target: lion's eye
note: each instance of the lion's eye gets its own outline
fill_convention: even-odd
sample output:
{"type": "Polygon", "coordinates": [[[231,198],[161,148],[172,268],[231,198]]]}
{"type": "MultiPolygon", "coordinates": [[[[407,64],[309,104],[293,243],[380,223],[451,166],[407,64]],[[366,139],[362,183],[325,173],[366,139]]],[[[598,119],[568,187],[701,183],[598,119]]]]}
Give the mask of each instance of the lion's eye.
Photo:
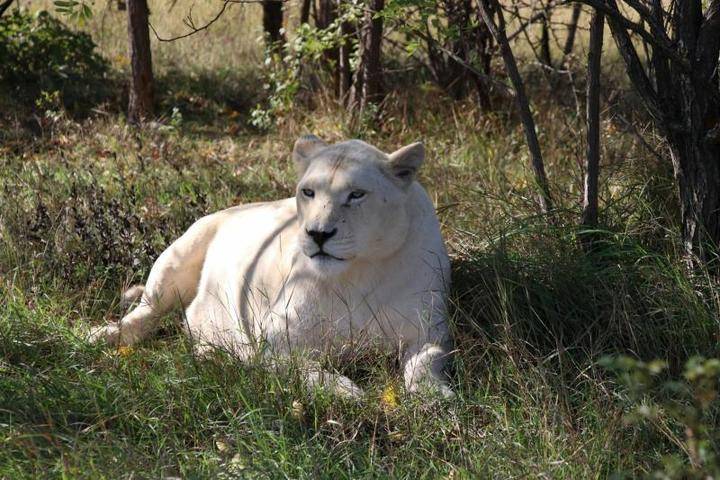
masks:
{"type": "Polygon", "coordinates": [[[366,194],[366,192],[359,190],[355,190],[357,191],[352,191],[348,196],[348,201],[357,200],[363,198],[366,194]]]}
{"type": "Polygon", "coordinates": [[[301,190],[302,194],[306,197],[310,198],[314,198],[315,194],[316,193],[312,190],[306,188],[301,190]]]}

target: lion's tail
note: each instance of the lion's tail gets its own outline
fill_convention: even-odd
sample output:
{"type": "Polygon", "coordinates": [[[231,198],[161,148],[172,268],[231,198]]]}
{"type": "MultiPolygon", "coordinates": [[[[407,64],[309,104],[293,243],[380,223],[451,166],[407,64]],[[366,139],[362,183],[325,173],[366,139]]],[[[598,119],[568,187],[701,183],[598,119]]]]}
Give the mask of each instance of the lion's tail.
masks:
{"type": "Polygon", "coordinates": [[[143,295],[145,289],[145,285],[136,285],[131,287],[123,293],[121,301],[121,305],[124,307],[130,306],[134,302],[143,295]]]}

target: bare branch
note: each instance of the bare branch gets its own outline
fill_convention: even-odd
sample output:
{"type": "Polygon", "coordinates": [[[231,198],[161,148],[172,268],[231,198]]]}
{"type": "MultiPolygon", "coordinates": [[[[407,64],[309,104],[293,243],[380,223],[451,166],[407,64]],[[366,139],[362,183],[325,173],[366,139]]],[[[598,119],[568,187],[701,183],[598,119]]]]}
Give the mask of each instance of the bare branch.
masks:
{"type": "MultiPolygon", "coordinates": [[[[518,27],[516,31],[508,35],[508,41],[511,42],[512,41],[521,34],[522,34],[531,26],[535,23],[543,19],[546,15],[546,11],[541,11],[541,12],[534,14],[518,27]]],[[[566,4],[569,0],[562,0],[558,2],[549,2],[547,6],[547,10],[566,4]]]]}
{"type": "Polygon", "coordinates": [[[578,3],[574,3],[573,8],[572,15],[570,23],[568,27],[568,31],[566,41],[563,47],[563,59],[561,63],[562,65],[566,59],[572,52],[574,46],[576,34],[580,16],[582,12],[582,4],[578,3]]]}
{"type": "MultiPolygon", "coordinates": [[[[208,22],[200,27],[196,27],[192,15],[192,5],[190,8],[188,15],[183,19],[183,23],[191,30],[184,34],[173,37],[166,38],[160,37],[152,23],[149,23],[150,28],[158,41],[163,42],[170,42],[189,37],[207,29],[220,19],[230,4],[259,4],[263,2],[263,0],[224,0],[221,8],[215,16],[208,22]]],[[[288,0],[279,0],[284,2],[288,0]]]]}
{"type": "Polygon", "coordinates": [[[672,60],[681,68],[686,71],[690,71],[690,66],[685,59],[678,54],[671,43],[664,40],[667,36],[663,38],[659,38],[652,33],[646,30],[643,25],[629,20],[618,8],[615,0],[578,0],[583,3],[596,9],[604,13],[611,27],[614,23],[616,27],[625,29],[637,34],[644,40],[655,48],[660,49],[668,58],[672,60]]]}
{"type": "Polygon", "coordinates": [[[656,35],[666,45],[671,45],[672,41],[667,34],[665,27],[661,20],[660,21],[655,13],[659,12],[652,12],[650,8],[636,0],[622,0],[637,12],[642,20],[648,23],[654,35],[656,35]]]}
{"type": "MultiPolygon", "coordinates": [[[[622,22],[619,21],[616,14],[606,16],[617,47],[620,54],[623,59],[627,69],[627,73],[644,102],[645,106],[652,117],[657,120],[659,125],[663,124],[664,115],[658,104],[658,97],[645,71],[632,41],[622,22]]],[[[611,6],[610,10],[619,14],[615,0],[607,0],[611,6]]],[[[604,13],[604,10],[596,9],[604,13]]]]}

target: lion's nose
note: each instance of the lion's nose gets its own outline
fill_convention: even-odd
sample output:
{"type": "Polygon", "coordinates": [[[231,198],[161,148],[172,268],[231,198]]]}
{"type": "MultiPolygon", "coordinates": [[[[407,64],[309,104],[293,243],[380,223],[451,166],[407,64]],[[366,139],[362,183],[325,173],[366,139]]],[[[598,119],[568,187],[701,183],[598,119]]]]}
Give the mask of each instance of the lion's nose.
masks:
{"type": "Polygon", "coordinates": [[[316,244],[320,247],[329,239],[333,237],[337,232],[337,228],[330,231],[306,230],[306,233],[314,240],[316,244]]]}

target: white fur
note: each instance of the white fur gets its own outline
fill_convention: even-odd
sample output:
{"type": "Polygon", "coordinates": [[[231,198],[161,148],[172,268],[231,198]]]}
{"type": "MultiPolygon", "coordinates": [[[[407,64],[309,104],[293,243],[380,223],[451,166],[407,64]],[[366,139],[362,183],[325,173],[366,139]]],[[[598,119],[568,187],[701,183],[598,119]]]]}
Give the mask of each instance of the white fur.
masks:
{"type": "MultiPolygon", "coordinates": [[[[388,155],[357,139],[330,146],[313,136],[299,139],[293,152],[300,179],[295,198],[231,208],[202,218],[160,255],[150,273],[145,288],[135,287],[126,293],[128,299],[142,292],[140,303],[118,323],[95,330],[91,338],[117,345],[132,345],[147,337],[155,329],[158,317],[178,304],[186,307],[185,326],[198,350],[223,347],[246,359],[260,349],[281,356],[297,350],[314,359],[367,345],[402,354],[406,387],[413,392],[427,384],[450,396],[443,372],[450,342],[446,321],[446,295],[450,280],[449,262],[432,202],[414,177],[425,155],[421,144],[414,144],[388,155]],[[322,247],[330,256],[313,256],[320,248],[306,231],[336,231],[322,247]],[[349,198],[350,192],[362,192],[361,198],[349,198]]],[[[341,393],[357,396],[362,391],[347,378],[312,368],[307,371],[307,383],[329,385],[341,393]]]]}

